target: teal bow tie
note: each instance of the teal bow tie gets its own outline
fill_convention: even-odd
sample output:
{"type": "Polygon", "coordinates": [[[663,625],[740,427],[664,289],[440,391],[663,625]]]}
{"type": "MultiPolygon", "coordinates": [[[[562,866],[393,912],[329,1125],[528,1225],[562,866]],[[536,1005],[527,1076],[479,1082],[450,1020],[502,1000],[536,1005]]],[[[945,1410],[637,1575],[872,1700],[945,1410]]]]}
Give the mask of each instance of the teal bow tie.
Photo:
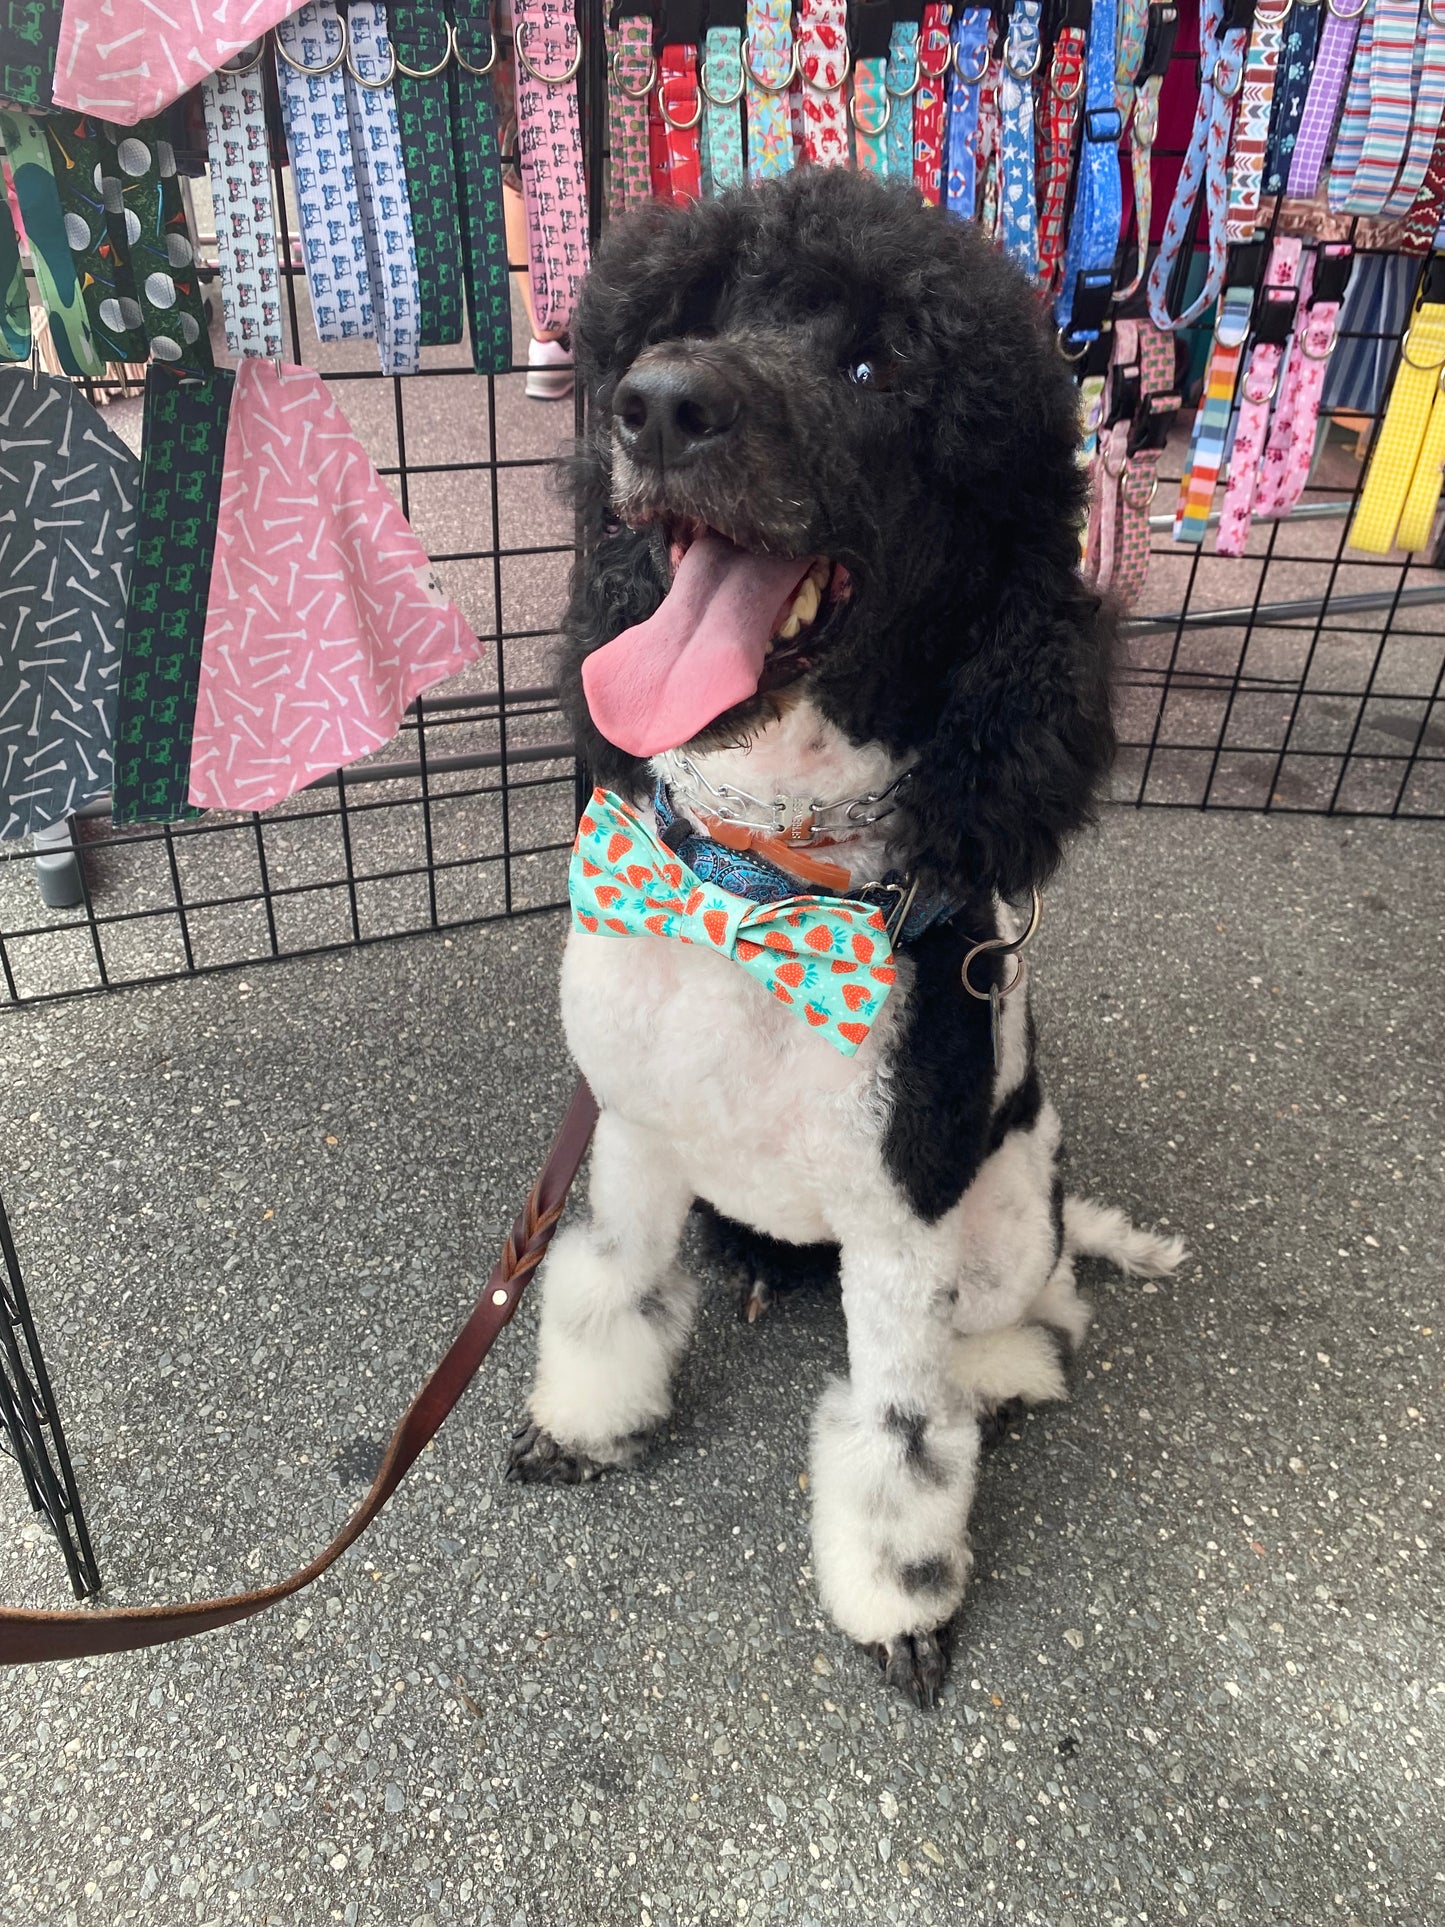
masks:
{"type": "Polygon", "coordinates": [[[761,905],[700,880],[659,838],[635,811],[615,794],[597,788],[582,817],[568,875],[575,927],[592,935],[626,937],[659,936],[708,947],[733,960],[844,1055],[852,1055],[867,1036],[897,975],[883,912],[859,900],[804,894],[761,905]]]}

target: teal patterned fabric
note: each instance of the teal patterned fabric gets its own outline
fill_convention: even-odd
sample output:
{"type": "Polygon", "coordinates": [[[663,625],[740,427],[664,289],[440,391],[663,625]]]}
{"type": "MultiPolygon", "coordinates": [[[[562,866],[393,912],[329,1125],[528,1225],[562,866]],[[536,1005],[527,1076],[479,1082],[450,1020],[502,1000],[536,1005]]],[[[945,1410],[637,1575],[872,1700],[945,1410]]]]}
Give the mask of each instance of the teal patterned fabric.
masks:
{"type": "Polygon", "coordinates": [[[147,373],[142,439],[140,498],[126,620],[115,750],[113,822],[172,821],[195,813],[187,803],[192,738],[234,374],[217,368],[204,380],[184,380],[153,363],[147,373]]]}
{"type": "Polygon", "coordinates": [[[886,170],[888,179],[911,182],[913,177],[913,124],[914,92],[918,74],[920,23],[916,20],[895,20],[892,28],[886,77],[891,103],[891,113],[885,136],[886,170]]]}
{"type": "Polygon", "coordinates": [[[148,358],[148,342],[128,258],[111,244],[107,214],[99,182],[107,150],[97,123],[65,110],[46,119],[45,130],[68,242],[92,335],[99,352],[112,363],[141,363],[148,358]]]}
{"type": "Polygon", "coordinates": [[[95,344],[70,248],[43,121],[27,113],[0,112],[0,137],[10,161],[23,225],[29,242],[36,287],[48,318],[51,342],[62,371],[73,378],[102,373],[106,360],[95,344]]]}
{"type": "Polygon", "coordinates": [[[31,324],[27,288],[19,250],[19,246],[7,197],[0,195],[0,359],[14,361],[28,360],[32,347],[31,324]]]}
{"type": "Polygon", "coordinates": [[[479,374],[507,373],[513,362],[510,276],[502,199],[500,142],[491,71],[479,75],[470,68],[488,68],[495,52],[487,0],[449,0],[448,14],[456,29],[456,51],[448,71],[452,106],[452,139],[461,204],[461,240],[473,363],[479,374]]]}
{"type": "Polygon", "coordinates": [[[52,87],[63,0],[0,0],[0,98],[30,109],[47,110],[53,104],[52,87]]]}
{"type": "Polygon", "coordinates": [[[408,4],[401,0],[387,0],[391,41],[399,65],[393,82],[411,210],[421,308],[420,339],[424,345],[454,344],[461,340],[463,317],[463,273],[450,112],[450,87],[446,70],[431,75],[424,72],[449,58],[449,26],[440,4],[408,4]],[[417,70],[421,77],[403,72],[404,67],[417,70]]]}
{"type": "MultiPolygon", "coordinates": [[[[744,160],[742,144],[742,105],[740,97],[729,105],[719,105],[705,95],[701,131],[704,195],[711,197],[744,184],[744,160]]],[[[709,27],[705,42],[705,67],[708,89],[727,102],[743,85],[740,29],[709,27]]]]}

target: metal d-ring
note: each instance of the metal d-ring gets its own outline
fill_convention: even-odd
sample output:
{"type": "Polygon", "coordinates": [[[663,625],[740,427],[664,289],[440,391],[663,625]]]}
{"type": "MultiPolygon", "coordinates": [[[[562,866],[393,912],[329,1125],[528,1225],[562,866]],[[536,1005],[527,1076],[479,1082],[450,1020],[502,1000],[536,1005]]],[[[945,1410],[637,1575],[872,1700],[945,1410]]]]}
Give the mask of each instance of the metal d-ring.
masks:
{"type": "Polygon", "coordinates": [[[800,71],[798,46],[796,40],[792,41],[788,71],[781,81],[773,82],[764,79],[758,75],[753,64],[751,36],[742,41],[741,54],[742,62],[748,76],[764,92],[778,94],[787,91],[800,71]]]}
{"type": "Polygon", "coordinates": [[[981,84],[987,73],[990,60],[989,50],[986,45],[980,50],[982,55],[981,63],[975,73],[965,73],[959,61],[962,42],[958,41],[952,43],[950,57],[958,78],[963,85],[972,86],[981,84]]]}
{"type": "Polygon", "coordinates": [[[885,89],[887,94],[895,99],[902,100],[911,98],[916,95],[921,84],[922,76],[919,59],[915,57],[911,82],[907,87],[900,89],[894,87],[887,81],[885,73],[885,89]]]}
{"type": "Polygon", "coordinates": [[[420,79],[435,77],[444,71],[453,55],[453,29],[450,23],[444,23],[447,25],[446,44],[441,60],[435,65],[429,68],[414,68],[402,62],[394,42],[391,44],[397,72],[409,78],[420,79]]]}
{"type": "Polygon", "coordinates": [[[1086,357],[1091,343],[1085,340],[1076,351],[1071,352],[1065,343],[1065,331],[1060,327],[1056,331],[1056,339],[1060,351],[1069,362],[1074,363],[1081,361],[1086,357]]]}
{"type": "Polygon", "coordinates": [[[1031,78],[1038,71],[1042,61],[1042,41],[1035,48],[1031,65],[1021,70],[1014,66],[1009,57],[1009,49],[1006,42],[1002,64],[1006,72],[1018,82],[1022,82],[1031,78]]]}
{"type": "Polygon", "coordinates": [[[847,96],[847,110],[849,119],[856,130],[867,138],[872,139],[881,136],[887,128],[891,119],[892,107],[891,98],[885,93],[883,105],[884,109],[881,119],[876,124],[871,126],[857,117],[856,92],[847,96]]]}
{"type": "Polygon", "coordinates": [[[707,74],[708,61],[705,56],[699,66],[699,85],[702,93],[710,103],[719,108],[726,108],[735,105],[741,99],[746,87],[746,80],[740,68],[739,80],[734,92],[726,96],[715,94],[708,83],[707,74]]]}
{"type": "Polygon", "coordinates": [[[1401,348],[1401,358],[1407,366],[1418,372],[1435,373],[1445,369],[1445,355],[1431,362],[1423,363],[1414,360],[1409,353],[1409,341],[1408,335],[1401,348]]]}
{"type": "Polygon", "coordinates": [[[974,945],[966,954],[961,965],[961,979],[964,990],[978,1001],[990,1002],[995,989],[1000,1000],[1008,997],[1019,985],[1025,975],[1025,964],[1021,953],[1034,938],[1042,917],[1042,900],[1038,888],[1031,889],[1032,906],[1030,920],[1024,933],[1014,940],[1000,939],[987,940],[974,945]],[[972,985],[969,972],[973,960],[981,954],[1012,955],[1016,967],[1007,985],[980,990],[972,985]]]}
{"type": "Polygon", "coordinates": [[[953,56],[953,47],[951,41],[945,40],[942,63],[935,69],[930,70],[923,62],[922,56],[927,49],[920,47],[919,60],[922,78],[931,83],[939,80],[947,73],[953,56]]]}
{"type": "Polygon", "coordinates": [[[396,77],[398,66],[395,46],[388,39],[389,67],[385,75],[379,80],[368,80],[358,72],[353,58],[354,44],[348,46],[345,53],[345,63],[347,72],[356,83],[368,91],[379,92],[388,88],[396,77]]]}
{"type": "Polygon", "coordinates": [[[255,49],[254,56],[238,65],[225,61],[216,69],[217,73],[233,76],[242,76],[255,70],[260,66],[265,54],[267,35],[263,33],[260,37],[237,50],[234,60],[246,55],[251,48],[255,49]]]}
{"type": "Polygon", "coordinates": [[[611,76],[617,91],[623,98],[634,101],[644,101],[651,92],[658,79],[658,63],[655,55],[649,54],[649,68],[647,77],[640,88],[629,86],[618,65],[623,49],[619,47],[613,51],[610,64],[611,76]]]}
{"type": "Polygon", "coordinates": [[[486,65],[478,66],[472,63],[462,54],[458,26],[454,23],[450,23],[451,54],[457,65],[464,71],[476,77],[485,77],[496,67],[498,56],[498,40],[494,29],[488,24],[490,51],[486,65]]]}
{"type": "Polygon", "coordinates": [[[327,76],[341,66],[347,55],[349,46],[348,20],[344,14],[338,14],[336,18],[341,34],[341,43],[337,52],[327,64],[319,67],[310,67],[299,61],[286,49],[278,33],[275,37],[276,52],[287,65],[302,76],[319,78],[327,76]]]}
{"type": "Polygon", "coordinates": [[[516,55],[532,77],[547,86],[555,87],[564,85],[575,77],[580,67],[582,56],[581,38],[574,26],[574,35],[577,42],[576,51],[567,66],[559,73],[551,74],[537,68],[527,54],[525,44],[527,33],[532,23],[523,20],[514,27],[513,44],[516,55]]]}
{"type": "Polygon", "coordinates": [[[668,127],[676,131],[688,131],[697,126],[701,118],[703,110],[703,100],[700,87],[697,94],[695,110],[689,120],[674,119],[668,109],[664,94],[659,87],[657,99],[658,110],[661,118],[668,127]]]}

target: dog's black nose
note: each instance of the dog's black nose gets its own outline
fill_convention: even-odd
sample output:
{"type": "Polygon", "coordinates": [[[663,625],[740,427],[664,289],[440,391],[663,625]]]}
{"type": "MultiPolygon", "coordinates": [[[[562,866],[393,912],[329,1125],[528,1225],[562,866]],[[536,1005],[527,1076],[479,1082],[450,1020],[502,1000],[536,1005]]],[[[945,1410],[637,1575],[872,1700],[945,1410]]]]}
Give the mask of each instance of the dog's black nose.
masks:
{"type": "Polygon", "coordinates": [[[680,467],[711,449],[737,427],[743,400],[734,379],[727,372],[707,363],[678,355],[653,357],[634,367],[617,387],[613,402],[614,426],[621,445],[634,460],[659,469],[680,467]]]}

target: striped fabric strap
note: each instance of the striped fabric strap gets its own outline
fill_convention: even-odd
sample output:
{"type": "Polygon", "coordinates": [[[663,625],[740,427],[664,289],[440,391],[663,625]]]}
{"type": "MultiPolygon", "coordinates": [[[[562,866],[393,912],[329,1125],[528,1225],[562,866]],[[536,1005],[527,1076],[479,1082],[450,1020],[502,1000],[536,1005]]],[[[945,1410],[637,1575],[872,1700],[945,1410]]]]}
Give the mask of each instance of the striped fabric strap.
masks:
{"type": "Polygon", "coordinates": [[[381,369],[386,374],[414,373],[420,364],[420,292],[396,102],[386,76],[394,69],[385,11],[379,0],[353,0],[347,16],[349,46],[345,61],[347,109],[370,283],[374,293],[374,318],[381,369]]]}
{"type": "Polygon", "coordinates": [[[335,0],[308,0],[298,12],[276,25],[276,72],[306,268],[308,290],[318,337],[324,343],[371,337],[374,331],[372,297],[347,116],[345,75],[341,63],[345,41],[335,0]]]}
{"type": "Polygon", "coordinates": [[[1254,294],[1252,286],[1228,287],[1221,302],[1202,400],[1196,413],[1187,462],[1176,505],[1173,541],[1198,545],[1204,540],[1232,417],[1236,385],[1248,334],[1254,294]]]}
{"type": "Polygon", "coordinates": [[[1289,15],[1276,82],[1261,192],[1271,196],[1283,194],[1307,97],[1325,9],[1324,0],[1295,0],[1289,15]]]}
{"type": "Polygon", "coordinates": [[[799,0],[798,19],[802,159],[816,165],[845,167],[849,160],[846,111],[843,92],[848,67],[847,0],[799,0]]]}
{"type": "Polygon", "coordinates": [[[796,64],[789,0],[747,0],[747,38],[742,52],[746,74],[748,177],[752,183],[781,176],[792,168],[794,155],[788,91],[796,64]]]}
{"type": "Polygon", "coordinates": [[[1442,395],[1442,374],[1445,370],[1445,256],[1435,255],[1430,264],[1422,293],[1405,338],[1384,419],[1348,538],[1348,546],[1370,553],[1388,553],[1393,547],[1420,547],[1428,540],[1428,526],[1440,489],[1441,436],[1445,433],[1445,399],[1442,395]]]}
{"type": "Polygon", "coordinates": [[[742,29],[710,24],[706,32],[704,65],[700,77],[704,95],[703,133],[704,171],[704,194],[710,197],[743,185],[745,177],[742,134],[742,98],[745,86],[742,64],[742,29]]]}
{"type": "Polygon", "coordinates": [[[1061,287],[1055,303],[1055,317],[1061,336],[1079,344],[1096,338],[1111,295],[1122,214],[1122,194],[1117,148],[1123,130],[1114,97],[1116,62],[1116,0],[1092,0],[1086,63],[1083,141],[1061,287]]]}
{"type": "Polygon", "coordinates": [[[1278,236],[1272,244],[1265,282],[1257,302],[1254,335],[1240,389],[1240,400],[1230,454],[1228,480],[1222,501],[1216,553],[1237,557],[1244,554],[1275,400],[1280,386],[1281,366],[1298,309],[1302,243],[1296,237],[1278,236]]]}
{"type": "Polygon", "coordinates": [[[1314,199],[1336,134],[1336,123],[1351,67],[1351,57],[1359,31],[1361,10],[1339,15],[1331,9],[1323,27],[1289,169],[1287,191],[1291,198],[1314,199]]]}
{"type": "Polygon", "coordinates": [[[1256,11],[1247,51],[1231,152],[1229,198],[1225,229],[1226,242],[1239,243],[1253,239],[1259,217],[1261,186],[1275,89],[1289,0],[1262,0],[1256,11]]]}
{"type": "Polygon", "coordinates": [[[889,179],[911,181],[913,172],[913,145],[914,99],[920,80],[919,59],[919,18],[894,20],[884,81],[892,105],[885,140],[886,172],[889,179]]]}
{"type": "Polygon", "coordinates": [[[1218,297],[1224,279],[1226,264],[1227,158],[1235,98],[1240,88],[1246,36],[1243,29],[1224,29],[1223,0],[1202,0],[1200,73],[1201,83],[1190,141],[1164,228],[1162,243],[1148,279],[1149,312],[1157,327],[1183,329],[1199,319],[1218,297]],[[1208,264],[1204,281],[1194,300],[1175,314],[1170,301],[1182,299],[1182,290],[1170,285],[1186,273],[1197,199],[1203,192],[1208,236],[1208,264]]]}
{"type": "Polygon", "coordinates": [[[1409,142],[1414,109],[1414,68],[1420,10],[1419,0],[1374,0],[1362,24],[1329,182],[1330,209],[1361,215],[1379,215],[1392,195],[1409,142]]]}
{"type": "Polygon", "coordinates": [[[200,89],[207,133],[226,343],[233,356],[281,357],[284,346],[264,88],[258,53],[256,66],[243,73],[221,71],[207,78],[200,89]]]}
{"type": "Polygon", "coordinates": [[[920,46],[920,82],[914,105],[914,151],[913,176],[915,185],[927,204],[939,206],[943,199],[942,163],[945,117],[945,93],[951,69],[951,44],[949,34],[950,0],[929,0],[923,10],[920,46]]]}
{"type": "Polygon", "coordinates": [[[614,219],[650,195],[650,180],[647,159],[647,99],[657,78],[657,68],[652,49],[652,21],[650,13],[623,13],[613,25],[610,12],[604,21],[608,68],[608,111],[610,158],[608,212],[614,219]]]}
{"type": "MultiPolygon", "coordinates": [[[[947,211],[956,218],[973,220],[977,213],[977,141],[981,85],[989,63],[992,16],[987,7],[969,7],[962,10],[952,27],[951,75],[949,80],[946,200],[947,211]]],[[[1062,208],[1060,204],[1059,231],[1062,236],[1062,208]]]]}
{"type": "Polygon", "coordinates": [[[1410,213],[1427,174],[1438,135],[1445,121],[1445,7],[1437,9],[1429,5],[1422,19],[1422,50],[1418,57],[1418,75],[1408,147],[1395,187],[1382,212],[1388,217],[1402,217],[1410,213]]]}
{"type": "Polygon", "coordinates": [[[1254,511],[1256,518],[1276,518],[1287,514],[1301,498],[1310,474],[1326,369],[1334,347],[1343,293],[1353,265],[1354,248],[1348,243],[1323,244],[1317,257],[1308,257],[1300,275],[1303,316],[1293,333],[1256,492],[1254,511]]]}
{"type": "Polygon", "coordinates": [[[1038,279],[1046,292],[1055,286],[1066,243],[1065,215],[1073,160],[1074,136],[1083,96],[1087,37],[1084,28],[1065,24],[1055,38],[1044,96],[1044,130],[1040,162],[1038,279]]]}
{"type": "Polygon", "coordinates": [[[1039,248],[1035,192],[1035,153],[1033,77],[1041,61],[1040,25],[1042,10],[1041,0],[1015,0],[1003,49],[1000,94],[1002,133],[1000,163],[1000,220],[1002,248],[1029,274],[1037,273],[1039,248]]]}

